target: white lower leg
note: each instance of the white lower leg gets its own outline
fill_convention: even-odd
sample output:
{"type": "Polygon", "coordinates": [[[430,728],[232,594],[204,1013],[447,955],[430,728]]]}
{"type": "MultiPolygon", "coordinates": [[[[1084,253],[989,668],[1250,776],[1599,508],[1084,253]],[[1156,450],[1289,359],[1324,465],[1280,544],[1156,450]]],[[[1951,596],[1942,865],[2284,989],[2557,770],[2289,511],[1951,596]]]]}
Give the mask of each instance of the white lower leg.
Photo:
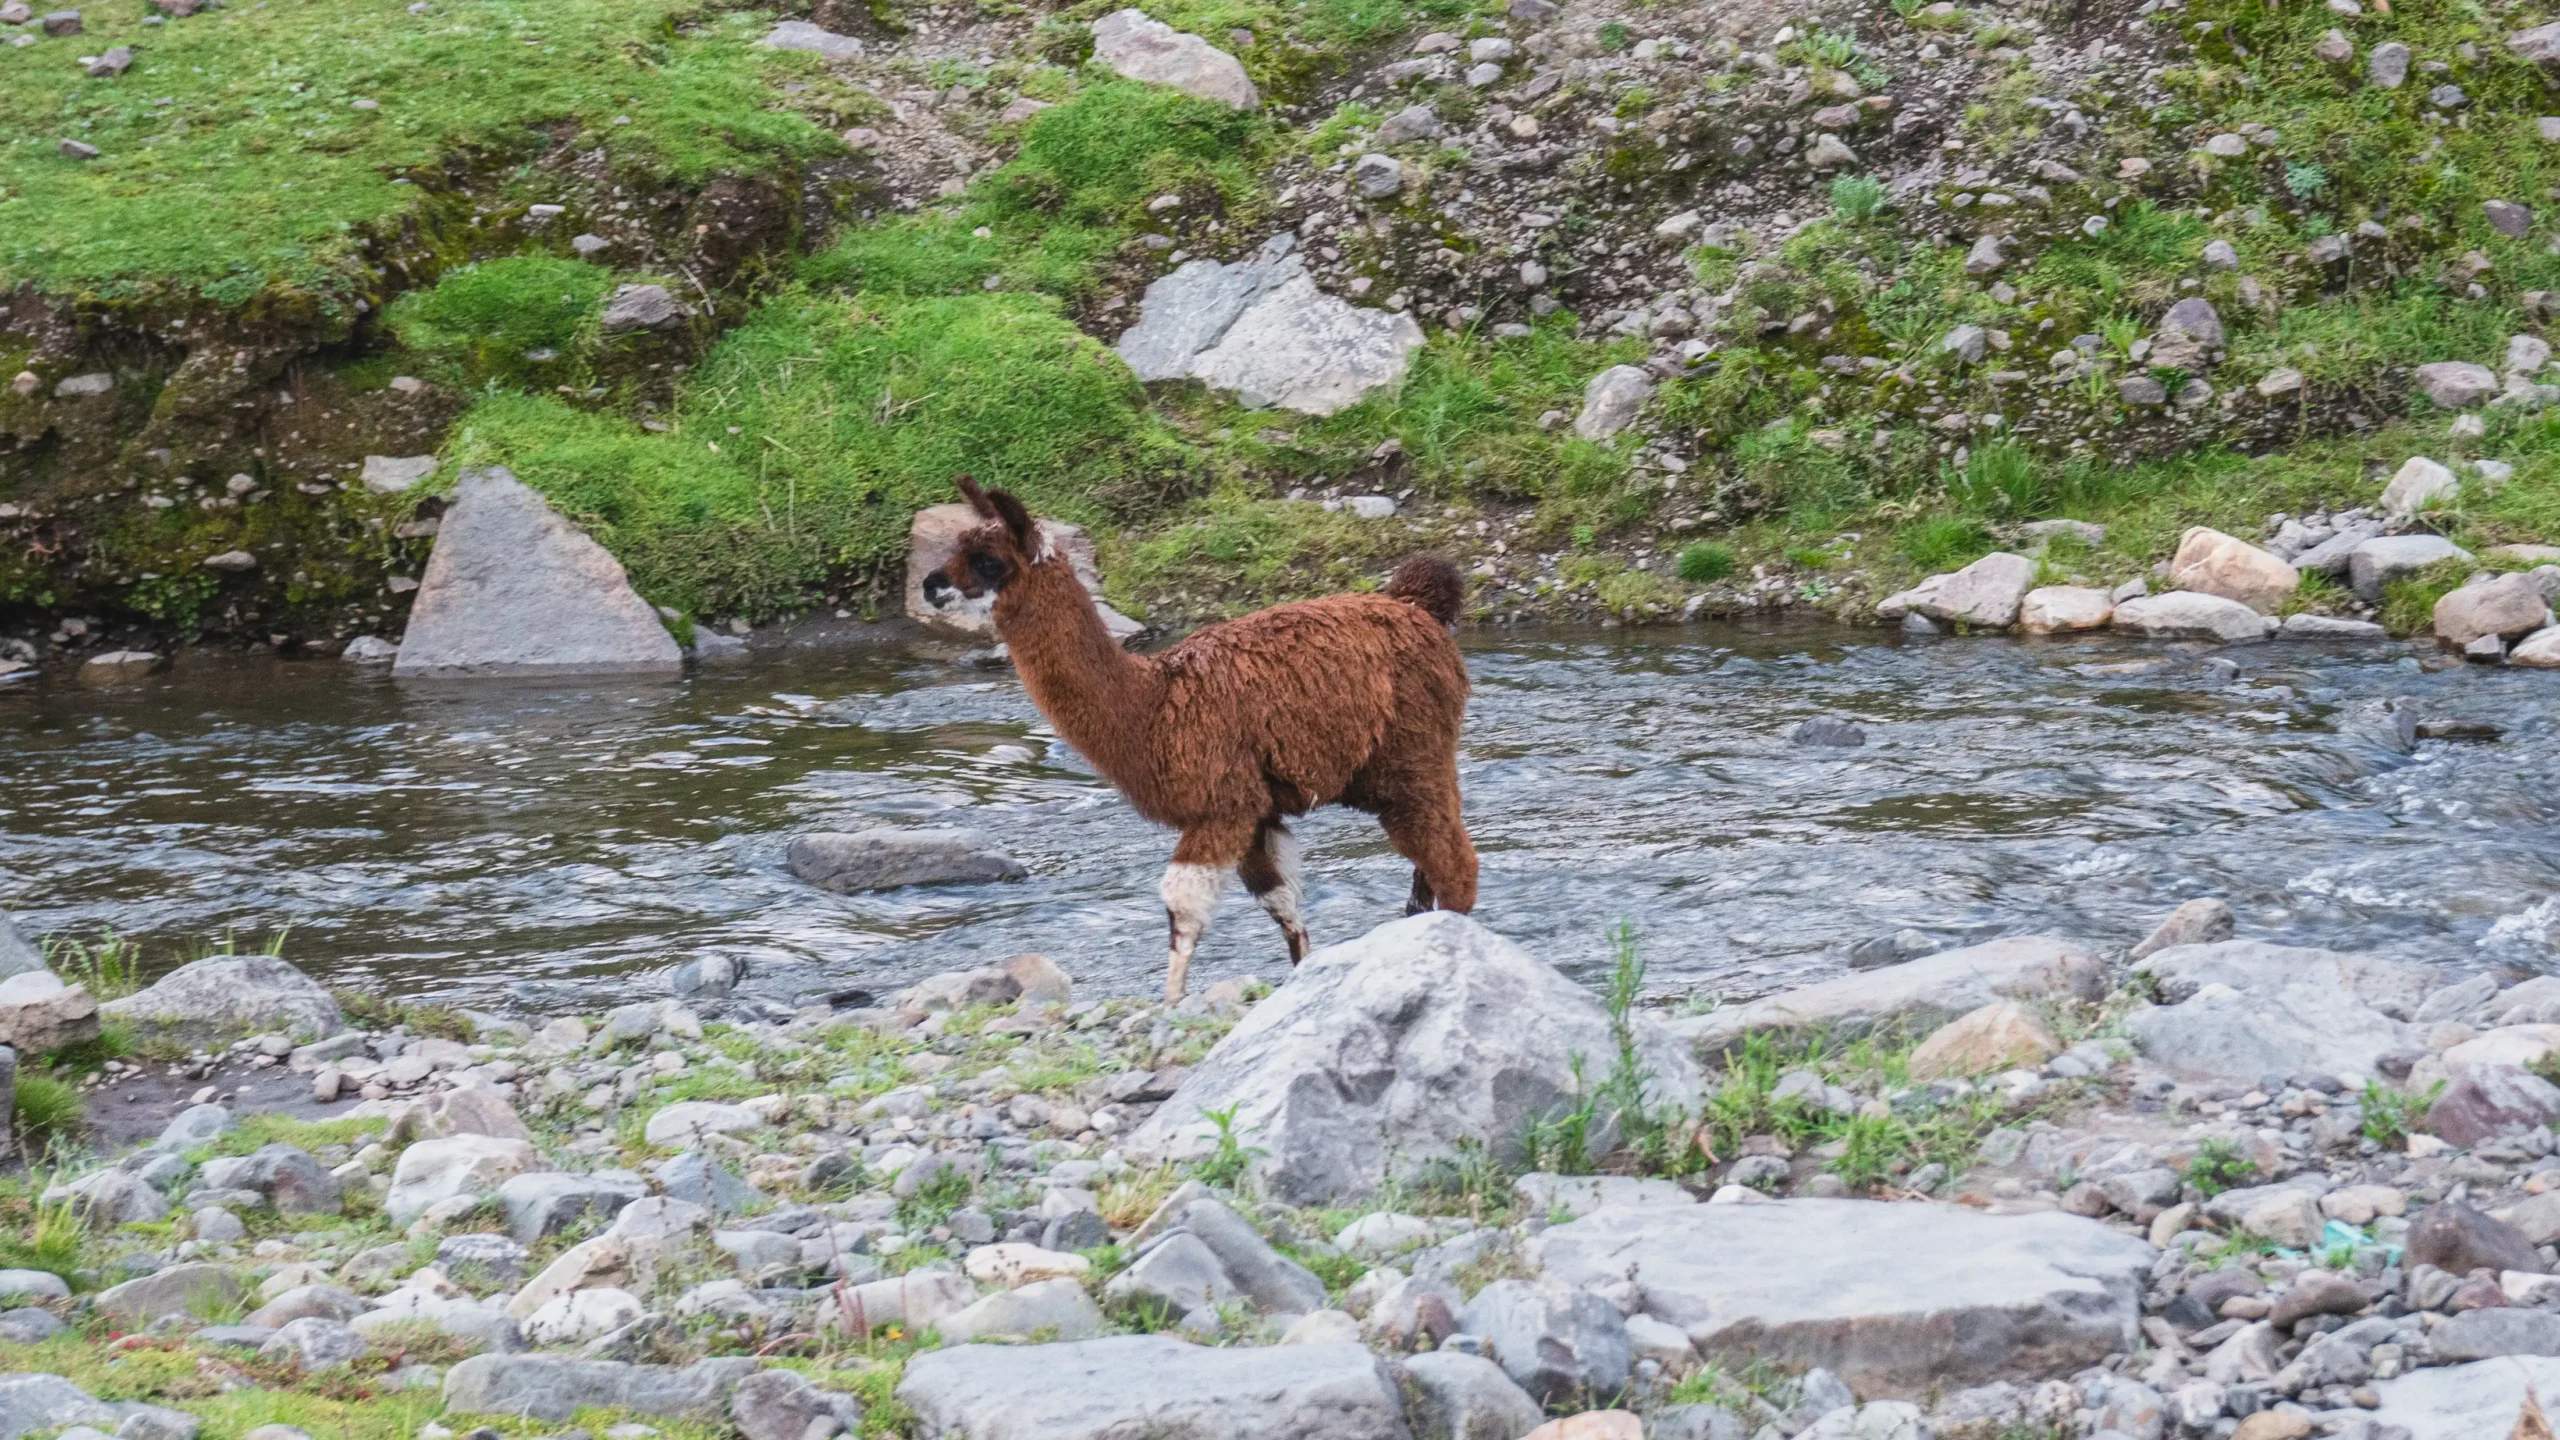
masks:
{"type": "Polygon", "coordinates": [[[1169,865],[1159,889],[1167,912],[1170,940],[1166,994],[1167,1001],[1177,1001],[1184,997],[1191,959],[1215,909],[1228,871],[1223,867],[1177,862],[1169,865]]]}
{"type": "Polygon", "coordinates": [[[1255,897],[1257,901],[1283,930],[1293,966],[1303,960],[1311,944],[1301,918],[1303,892],[1300,847],[1296,836],[1285,828],[1276,827],[1266,832],[1265,850],[1280,878],[1280,885],[1255,897]]]}

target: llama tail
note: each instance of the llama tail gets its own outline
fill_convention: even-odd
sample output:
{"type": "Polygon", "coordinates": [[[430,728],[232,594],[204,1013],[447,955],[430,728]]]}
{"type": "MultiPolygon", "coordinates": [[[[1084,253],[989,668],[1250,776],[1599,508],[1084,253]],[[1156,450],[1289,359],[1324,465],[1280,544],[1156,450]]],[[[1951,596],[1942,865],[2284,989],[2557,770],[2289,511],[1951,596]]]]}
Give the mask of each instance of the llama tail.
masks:
{"type": "Polygon", "coordinates": [[[1457,624],[1465,594],[1465,585],[1459,571],[1451,562],[1438,555],[1414,555],[1402,562],[1385,585],[1383,593],[1417,606],[1443,625],[1453,627],[1457,624]]]}

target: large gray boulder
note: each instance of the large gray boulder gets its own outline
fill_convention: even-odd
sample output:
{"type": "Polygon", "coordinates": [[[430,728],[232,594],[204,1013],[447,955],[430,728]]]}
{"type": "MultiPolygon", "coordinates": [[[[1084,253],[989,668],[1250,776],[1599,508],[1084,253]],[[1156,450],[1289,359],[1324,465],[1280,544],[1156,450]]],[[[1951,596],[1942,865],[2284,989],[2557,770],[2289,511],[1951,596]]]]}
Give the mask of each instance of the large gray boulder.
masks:
{"type": "Polygon", "coordinates": [[[816,832],[793,837],[785,859],[793,874],[817,887],[845,894],[915,885],[1019,880],[1028,873],[1024,866],[997,848],[989,837],[975,830],[953,827],[911,829],[887,827],[845,833],[816,832]]]}
{"type": "Polygon", "coordinates": [[[1007,1347],[961,1346],[918,1355],[909,1361],[896,1397],[915,1411],[923,1440],[1228,1440],[1405,1440],[1400,1398],[1385,1363],[1355,1342],[1245,1348],[1203,1348],[1161,1333],[1057,1344],[1007,1347]]]}
{"type": "MultiPolygon", "coordinates": [[[[1122,1144],[1125,1155],[1142,1163],[1192,1161],[1215,1150],[1217,1130],[1205,1113],[1234,1106],[1233,1133],[1260,1152],[1251,1173],[1269,1194],[1297,1205],[1368,1194],[1391,1178],[1458,1153],[1462,1141],[1514,1160],[1525,1129],[1571,1100],[1577,1059],[1590,1086],[1606,1081],[1615,1051],[1605,1008],[1584,988],[1466,916],[1437,910],[1383,925],[1357,940],[1319,950],[1215,1047],[1167,1102],[1122,1144]]],[[[1641,1015],[1633,1021],[1655,1104],[1691,1107],[1699,1085],[1696,1066],[1662,1026],[1641,1015]]]]}
{"type": "Polygon", "coordinates": [[[565,1421],[581,1408],[621,1408],[644,1414],[711,1421],[726,1418],[732,1392],[744,1378],[762,1367],[753,1356],[706,1359],[684,1367],[576,1359],[552,1353],[478,1354],[457,1364],[447,1373],[444,1389],[447,1410],[459,1414],[501,1414],[550,1421],[565,1421]]]}
{"type": "Polygon", "coordinates": [[[2394,536],[2382,536],[2364,541],[2348,554],[2346,569],[2350,587],[2358,598],[2370,604],[2381,601],[2386,586],[2444,560],[2471,560],[2471,554],[2438,535],[2417,534],[2394,536]]]}
{"type": "Polygon", "coordinates": [[[1625,1317],[1615,1305],[1591,1291],[1567,1285],[1504,1278],[1484,1287],[1464,1308],[1458,1318],[1461,1332],[1481,1338],[1504,1373],[1534,1399],[1549,1404],[1581,1392],[1608,1396],[1624,1388],[1634,1357],[1625,1317]]]}
{"type": "Polygon", "coordinates": [[[1194,259],[1151,284],[1143,298],[1139,320],[1114,347],[1142,380],[1198,379],[1211,387],[1235,392],[1247,406],[1273,406],[1322,417],[1349,406],[1371,391],[1400,381],[1424,337],[1417,323],[1402,313],[1358,307],[1318,290],[1292,248],[1295,237],[1283,233],[1266,242],[1254,257],[1231,264],[1194,259]]]}
{"type": "Polygon", "coordinates": [[[1545,1418],[1540,1406],[1493,1362],[1480,1356],[1447,1351],[1425,1351],[1402,1362],[1415,1400],[1416,1418],[1423,1428],[1425,1440],[1517,1440],[1538,1426],[1545,1418]]]}
{"type": "Polygon", "coordinates": [[[2560,1392],[2560,1357],[2514,1356],[2462,1364],[2418,1369],[2398,1378],[2374,1384],[2382,1404],[2370,1414],[2379,1427],[2400,1427],[2411,1440],[2496,1440],[2518,1433],[2516,1423],[2530,1389],[2547,1407],[2560,1392]]]}
{"type": "Polygon", "coordinates": [[[1180,32],[1132,7],[1112,13],[1092,23],[1093,59],[1127,78],[1168,85],[1203,100],[1247,111],[1259,107],[1259,95],[1240,62],[1232,55],[1213,46],[1197,35],[1180,32]]]}
{"type": "Polygon", "coordinates": [[[0,978],[24,972],[45,968],[41,952],[15,925],[6,912],[0,912],[0,978]]]}
{"type": "Polygon", "coordinates": [[[529,1246],[585,1223],[600,1229],[624,1208],[649,1193],[647,1184],[639,1175],[625,1171],[601,1171],[585,1174],[538,1172],[510,1176],[499,1186],[497,1196],[507,1216],[509,1232],[519,1243],[529,1246]]]}
{"type": "Polygon", "coordinates": [[[291,964],[270,955],[227,955],[211,957],[180,967],[141,992],[100,1005],[102,1015],[130,1023],[151,1036],[199,1044],[250,1033],[281,1032],[302,1040],[322,1039],[347,1028],[339,1007],[327,990],[291,964]]]}
{"type": "Polygon", "coordinates": [[[2138,1344],[2141,1290],[2155,1257],[2150,1245],[2093,1221],[2057,1213],[1997,1216],[1949,1205],[1793,1198],[1764,1204],[1602,1211],[1541,1233],[1531,1247],[1549,1282],[1586,1288],[1640,1276],[1643,1313],[1684,1331],[1701,1355],[1735,1367],[1761,1357],[1791,1371],[1821,1365],[1865,1397],[1922,1398],[1943,1387],[2068,1374],[2138,1344]]]}
{"type": "Polygon", "coordinates": [[[1878,608],[1881,618],[1896,619],[1915,613],[1936,621],[1987,630],[2005,629],[2019,621],[2024,598],[2035,583],[2039,565],[2032,559],[2010,552],[1995,552],[1952,572],[1931,576],[1911,589],[1887,598],[1878,608]]]}
{"type": "Polygon", "coordinates": [[[1707,1056],[1715,1056],[1754,1034],[1823,1031],[1848,1039],[1891,1027],[1916,1037],[1948,1021],[2001,1000],[2100,999],[2107,986],[2106,965],[2095,947],[2049,935],[2006,938],[1952,950],[1668,1022],[1665,1027],[1707,1056]]]}
{"type": "Polygon", "coordinates": [[[63,1376],[43,1373],[0,1374],[0,1437],[15,1440],[21,1436],[47,1434],[67,1426],[86,1425],[111,1429],[121,1422],[120,1408],[99,1401],[63,1376]]]}
{"type": "Polygon", "coordinates": [[[2263,1075],[2329,1074],[2351,1081],[2373,1078],[2385,1053],[2425,1049],[2424,1028],[2411,1022],[2418,1006],[2440,977],[2433,967],[2358,955],[2248,941],[2167,947],[2138,963],[2135,971],[2154,980],[2165,1003],[2136,1011],[2126,1021],[2127,1034],[2149,1060],[2177,1071],[2253,1083],[2263,1075]]]}
{"type": "Polygon", "coordinates": [[[397,676],[422,678],[678,672],[682,654],[652,608],[634,592],[619,561],[501,467],[464,472],[440,526],[392,672],[397,676]]]}
{"type": "Polygon", "coordinates": [[[275,1143],[263,1147],[249,1156],[208,1160],[203,1167],[202,1184],[210,1189],[253,1192],[284,1214],[336,1214],[344,1208],[341,1182],[313,1156],[289,1143],[275,1143]]]}
{"type": "Polygon", "coordinates": [[[98,1314],[132,1328],[163,1317],[200,1315],[236,1304],[244,1294],[241,1282],[229,1269],[215,1263],[190,1262],[171,1266],[153,1274],[119,1284],[99,1293],[94,1304],[98,1314]]]}

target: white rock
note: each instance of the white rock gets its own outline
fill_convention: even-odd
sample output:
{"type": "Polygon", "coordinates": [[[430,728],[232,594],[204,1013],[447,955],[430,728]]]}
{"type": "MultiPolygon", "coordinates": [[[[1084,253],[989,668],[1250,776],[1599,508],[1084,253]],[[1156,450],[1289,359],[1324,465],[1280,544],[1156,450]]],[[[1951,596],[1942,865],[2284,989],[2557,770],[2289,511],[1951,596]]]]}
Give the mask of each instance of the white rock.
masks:
{"type": "Polygon", "coordinates": [[[2020,626],[2027,635],[2043,635],[2103,628],[2112,614],[2113,602],[2105,589],[2073,586],[2046,586],[2029,591],[2023,598],[2020,611],[2020,626]]]}
{"type": "Polygon", "coordinates": [[[403,1151],[393,1173],[391,1188],[383,1197],[383,1212],[396,1224],[406,1225],[438,1202],[457,1197],[490,1195],[510,1177],[545,1168],[533,1146],[525,1141],[465,1133],[442,1139],[420,1141],[403,1151]]]}
{"type": "Polygon", "coordinates": [[[2450,469],[2428,457],[2414,456],[2405,461],[2384,490],[2380,502],[2385,513],[2391,517],[2405,519],[2438,500],[2450,499],[2459,489],[2460,481],[2450,469]]]}
{"type": "Polygon", "coordinates": [[[1132,7],[1115,12],[1092,23],[1093,59],[1130,79],[1169,85],[1197,98],[1243,110],[1257,109],[1260,95],[1237,59],[1197,36],[1176,30],[1132,7]]]}
{"type": "Polygon", "coordinates": [[[1207,1348],[1157,1333],[1001,1349],[965,1345],[919,1354],[908,1362],[896,1397],[917,1412],[922,1434],[1013,1440],[1098,1440],[1102,1437],[1214,1436],[1224,1440],[1327,1440],[1406,1435],[1400,1399],[1385,1362],[1357,1344],[1207,1348]]]}
{"type": "Polygon", "coordinates": [[[767,1122],[754,1111],[742,1105],[702,1101],[686,1101],[665,1106],[650,1117],[644,1129],[644,1139],[650,1146],[663,1149],[685,1149],[695,1147],[705,1135],[732,1135],[759,1129],[767,1122]]]}
{"type": "Polygon", "coordinates": [[[1573,424],[1577,435],[1586,440],[1604,440],[1632,426],[1653,392],[1652,376],[1638,366],[1616,365],[1597,373],[1586,385],[1583,405],[1573,424]]]}
{"type": "Polygon", "coordinates": [[[360,473],[361,482],[366,490],[379,495],[394,495],[402,493],[433,474],[438,467],[437,457],[431,454],[407,457],[365,455],[360,473]]]}

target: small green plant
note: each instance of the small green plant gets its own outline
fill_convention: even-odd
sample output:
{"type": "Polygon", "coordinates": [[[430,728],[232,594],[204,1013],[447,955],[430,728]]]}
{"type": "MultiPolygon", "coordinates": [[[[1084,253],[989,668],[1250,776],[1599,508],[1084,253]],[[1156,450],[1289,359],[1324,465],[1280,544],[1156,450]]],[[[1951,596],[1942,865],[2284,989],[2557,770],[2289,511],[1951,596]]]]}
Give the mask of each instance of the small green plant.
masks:
{"type": "Polygon", "coordinates": [[[1844,217],[1853,221],[1864,221],[1881,212],[1889,198],[1885,184],[1875,177],[1862,175],[1842,175],[1833,181],[1829,194],[1834,208],[1844,217]]]}
{"type": "Polygon", "coordinates": [[[1248,1147],[1242,1144],[1234,1129],[1235,1118],[1242,1102],[1236,1102],[1221,1110],[1203,1108],[1201,1114],[1216,1128],[1216,1142],[1212,1154],[1192,1167],[1193,1177],[1214,1187],[1233,1190],[1243,1178],[1254,1159],[1267,1153],[1258,1147],[1248,1147]]]}
{"type": "Polygon", "coordinates": [[[87,1228],[69,1200],[47,1205],[28,1197],[0,1203],[0,1268],[37,1270],[52,1273],[71,1283],[81,1266],[82,1249],[87,1237],[87,1228]]]}
{"type": "Polygon", "coordinates": [[[2183,1179],[2208,1198],[2247,1184],[2258,1175],[2258,1166],[2243,1155],[2232,1141],[2208,1138],[2200,1144],[2194,1158],[2185,1169],[2183,1179]]]}
{"type": "Polygon", "coordinates": [[[968,1202],[973,1188],[971,1178],[957,1167],[945,1167],[918,1187],[914,1194],[898,1201],[895,1217],[902,1229],[911,1234],[930,1229],[968,1202]]]}
{"type": "Polygon", "coordinates": [[[1599,46],[1607,53],[1616,54],[1624,53],[1633,47],[1635,37],[1631,29],[1621,21],[1611,20],[1603,24],[1596,33],[1599,46]]]}
{"type": "Polygon", "coordinates": [[[1737,565],[1735,554],[1727,545],[1711,542],[1694,542],[1682,548],[1674,562],[1679,579],[1694,584],[1707,584],[1727,578],[1735,572],[1737,565]]]}
{"type": "Polygon", "coordinates": [[[2025,448],[2006,438],[1979,444],[1969,452],[1966,462],[1951,482],[1950,489],[1959,503],[1968,509],[2025,519],[2041,508],[2046,488],[2036,460],[2025,448]]]}
{"type": "Polygon", "coordinates": [[[2439,1080],[2421,1096],[2390,1088],[2373,1081],[2367,1083],[2362,1096],[2363,1122],[2360,1133],[2386,1149],[2404,1149],[2411,1134],[2424,1132],[2426,1115],[2446,1087],[2446,1082],[2439,1080]]]}
{"type": "Polygon", "coordinates": [[[57,1141],[67,1141],[86,1127],[85,1107],[77,1090],[68,1082],[42,1073],[23,1073],[17,1078],[10,1117],[22,1154],[39,1155],[57,1141]]]}
{"type": "Polygon", "coordinates": [[[1573,1100],[1556,1104],[1549,1112],[1531,1121],[1522,1137],[1520,1148],[1526,1168],[1562,1175],[1588,1174],[1592,1168],[1588,1147],[1592,1128],[1597,1118],[1600,1095],[1584,1083],[1584,1057],[1576,1051],[1569,1060],[1573,1083],[1573,1100]]]}
{"type": "Polygon", "coordinates": [[[1965,517],[1941,515],[1921,520],[1904,529],[1899,538],[1899,549],[1908,560],[1924,570],[1935,572],[1957,568],[1987,553],[1990,547],[1990,539],[1980,522],[1965,517]]]}
{"type": "Polygon", "coordinates": [[[95,941],[84,942],[65,936],[49,937],[42,948],[46,966],[67,984],[83,985],[94,999],[102,1001],[128,996],[143,988],[139,973],[139,946],[107,928],[95,941]]]}
{"type": "Polygon", "coordinates": [[[2283,182],[2288,192],[2299,200],[2309,200],[2327,188],[2329,178],[2324,168],[2318,164],[2287,162],[2283,182]]]}

